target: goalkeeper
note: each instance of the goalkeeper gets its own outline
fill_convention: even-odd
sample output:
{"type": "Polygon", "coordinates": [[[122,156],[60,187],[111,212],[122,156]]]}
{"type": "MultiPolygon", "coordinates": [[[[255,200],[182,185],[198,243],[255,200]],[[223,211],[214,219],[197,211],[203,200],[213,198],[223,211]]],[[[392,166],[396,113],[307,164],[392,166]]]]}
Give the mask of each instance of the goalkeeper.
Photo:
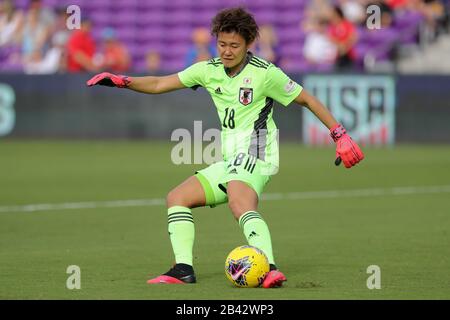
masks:
{"type": "Polygon", "coordinates": [[[267,255],[270,265],[270,271],[262,283],[263,288],[280,287],[287,277],[277,268],[272,250],[272,243],[269,229],[258,209],[259,198],[265,186],[278,169],[278,157],[277,128],[272,117],[274,100],[285,106],[293,102],[306,107],[330,130],[331,137],[336,143],[336,165],[342,161],[346,168],[350,168],[362,160],[364,156],[357,144],[347,135],[344,127],[336,121],[327,108],[273,64],[255,56],[248,50],[258,35],[258,27],[252,15],[241,8],[229,8],[221,11],[213,18],[211,33],[216,37],[219,57],[207,61],[199,62],[178,73],[165,76],[131,77],[106,73],[98,74],[87,82],[87,86],[100,85],[130,89],[139,92],[151,94],[158,94],[185,88],[195,89],[201,86],[211,95],[218,112],[222,128],[221,132],[223,161],[215,163],[197,172],[168,193],[167,197],[168,219],[168,229],[176,263],[169,271],[153,279],[148,280],[148,284],[161,283],[176,284],[195,283],[196,279],[193,267],[193,249],[195,233],[194,222],[191,209],[204,206],[215,206],[226,202],[244,234],[249,244],[259,248],[267,255]]]}

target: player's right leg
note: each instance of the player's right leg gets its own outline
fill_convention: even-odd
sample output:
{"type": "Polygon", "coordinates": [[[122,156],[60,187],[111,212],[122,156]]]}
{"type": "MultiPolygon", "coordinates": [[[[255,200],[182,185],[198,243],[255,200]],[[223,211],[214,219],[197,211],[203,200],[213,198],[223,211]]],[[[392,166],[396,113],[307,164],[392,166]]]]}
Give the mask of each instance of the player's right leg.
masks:
{"type": "Polygon", "coordinates": [[[272,249],[272,242],[270,232],[267,224],[261,215],[258,211],[258,206],[259,198],[270,177],[266,174],[270,170],[262,170],[261,166],[266,165],[257,159],[255,166],[247,166],[247,163],[252,163],[252,157],[245,161],[245,157],[237,156],[243,161],[233,162],[228,172],[223,181],[226,185],[227,193],[229,200],[228,204],[234,216],[238,222],[249,244],[262,250],[268,258],[270,266],[270,271],[266,276],[262,284],[264,288],[280,287],[286,279],[284,275],[276,266],[272,249]]]}
{"type": "Polygon", "coordinates": [[[196,279],[193,267],[193,249],[195,234],[194,220],[191,211],[192,208],[204,206],[206,202],[205,193],[201,184],[197,177],[192,176],[169,192],[166,199],[168,211],[168,230],[175,258],[175,265],[168,271],[162,275],[147,281],[150,284],[163,283],[172,284],[195,283],[196,279]]]}

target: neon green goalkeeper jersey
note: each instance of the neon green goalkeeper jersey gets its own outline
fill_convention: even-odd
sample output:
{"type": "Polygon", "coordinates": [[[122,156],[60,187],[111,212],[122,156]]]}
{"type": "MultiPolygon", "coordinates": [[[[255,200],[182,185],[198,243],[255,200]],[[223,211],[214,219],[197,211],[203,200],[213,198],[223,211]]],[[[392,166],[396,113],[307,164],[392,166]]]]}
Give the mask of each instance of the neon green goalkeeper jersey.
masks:
{"type": "Polygon", "coordinates": [[[185,86],[195,89],[200,86],[205,88],[211,96],[217,109],[221,124],[221,132],[222,154],[224,161],[229,161],[240,153],[249,154],[264,162],[278,168],[279,159],[278,150],[278,131],[272,117],[274,100],[285,106],[289,104],[300,94],[302,87],[291,79],[278,67],[248,52],[245,63],[240,72],[230,78],[219,58],[215,58],[208,61],[199,62],[178,73],[179,78],[185,86]]]}

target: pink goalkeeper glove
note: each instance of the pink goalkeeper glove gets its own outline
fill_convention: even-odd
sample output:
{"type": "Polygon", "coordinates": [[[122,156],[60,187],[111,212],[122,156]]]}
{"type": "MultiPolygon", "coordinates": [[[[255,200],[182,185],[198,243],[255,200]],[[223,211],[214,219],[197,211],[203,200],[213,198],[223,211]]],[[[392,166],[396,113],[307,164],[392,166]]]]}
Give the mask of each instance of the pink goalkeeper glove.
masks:
{"type": "Polygon", "coordinates": [[[358,145],[353,141],[349,135],[347,135],[346,130],[342,125],[338,124],[330,128],[330,135],[333,139],[336,144],[336,157],[335,164],[338,165],[343,161],[346,168],[350,168],[358,163],[364,159],[364,155],[358,145]]]}
{"type": "Polygon", "coordinates": [[[98,74],[93,77],[89,80],[87,82],[87,86],[102,85],[112,87],[124,88],[128,87],[128,86],[131,82],[130,78],[127,76],[119,75],[115,75],[107,72],[103,72],[103,73],[98,74]]]}

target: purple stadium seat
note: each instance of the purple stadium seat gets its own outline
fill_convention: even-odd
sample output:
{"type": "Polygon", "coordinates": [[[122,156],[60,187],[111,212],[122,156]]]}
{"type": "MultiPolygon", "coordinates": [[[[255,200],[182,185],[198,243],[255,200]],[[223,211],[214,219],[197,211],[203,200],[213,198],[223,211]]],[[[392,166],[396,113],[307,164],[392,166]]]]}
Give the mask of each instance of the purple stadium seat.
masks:
{"type": "Polygon", "coordinates": [[[356,44],[353,49],[356,57],[356,61],[358,64],[363,65],[365,56],[371,52],[372,47],[370,44],[366,43],[356,43],[356,44]]]}
{"type": "Polygon", "coordinates": [[[334,64],[323,64],[311,65],[309,64],[310,68],[311,66],[312,71],[317,72],[332,72],[334,68],[334,64]]]}
{"type": "Polygon", "coordinates": [[[122,10],[119,14],[115,14],[113,19],[111,21],[111,25],[116,27],[119,28],[128,26],[136,24],[137,16],[136,12],[128,9],[129,10],[122,10]]]}
{"type": "Polygon", "coordinates": [[[286,44],[280,48],[280,52],[281,56],[289,58],[298,58],[302,56],[302,45],[299,43],[289,43],[291,44],[286,44]]]}
{"type": "Polygon", "coordinates": [[[278,14],[279,18],[277,22],[277,25],[284,26],[296,26],[298,27],[303,18],[303,11],[299,10],[282,10],[284,11],[279,11],[278,14]]]}
{"type": "Polygon", "coordinates": [[[107,0],[96,0],[94,1],[90,1],[83,3],[83,6],[80,6],[80,7],[82,11],[85,9],[89,10],[90,12],[97,11],[104,11],[109,10],[112,4],[111,5],[111,1],[107,0]]]}
{"type": "Polygon", "coordinates": [[[192,1],[191,8],[195,10],[202,9],[207,9],[216,11],[220,6],[221,2],[222,1],[214,0],[216,1],[206,0],[194,0],[196,1],[192,1]]]}
{"type": "Polygon", "coordinates": [[[161,53],[165,51],[163,50],[167,50],[167,48],[166,44],[161,41],[159,42],[153,42],[145,44],[141,49],[142,50],[147,53],[153,51],[161,53]]]}
{"type": "Polygon", "coordinates": [[[377,61],[385,61],[390,60],[392,55],[393,49],[398,41],[401,37],[397,30],[392,29],[370,30],[359,30],[359,37],[360,41],[358,41],[354,48],[357,63],[363,66],[365,58],[369,55],[377,61]]]}
{"type": "MultiPolygon", "coordinates": [[[[77,5],[82,9],[87,7],[93,1],[91,0],[75,0],[71,1],[57,1],[57,2],[68,6],[70,4],[77,5]]],[[[48,2],[46,1],[48,0],[44,0],[44,3],[48,2]]]]}
{"type": "Polygon", "coordinates": [[[177,72],[182,70],[186,67],[183,60],[181,60],[177,58],[173,59],[167,59],[163,61],[162,65],[162,69],[166,71],[167,72],[177,72]]]}
{"type": "MultiPolygon", "coordinates": [[[[61,1],[57,0],[43,0],[43,2],[44,6],[49,7],[56,7],[60,5],[61,5],[61,1]]],[[[64,6],[64,3],[63,4],[64,6]]]]}
{"type": "Polygon", "coordinates": [[[280,67],[285,70],[291,72],[302,72],[306,70],[308,66],[306,62],[307,61],[301,60],[303,59],[298,59],[284,58],[280,64],[280,67]]]}
{"type": "Polygon", "coordinates": [[[304,41],[306,35],[300,27],[301,26],[294,26],[292,27],[280,27],[276,28],[277,37],[278,37],[280,43],[282,44],[286,44],[294,42],[296,42],[300,43],[304,41]]]}
{"type": "Polygon", "coordinates": [[[12,46],[4,46],[0,47],[0,71],[5,72],[23,72],[23,67],[20,58],[21,47],[17,45],[12,46]]]}
{"type": "Polygon", "coordinates": [[[6,62],[0,66],[0,71],[2,72],[9,73],[7,72],[14,73],[19,73],[23,72],[23,65],[20,63],[14,63],[6,62]]]}
{"type": "Polygon", "coordinates": [[[257,0],[259,1],[254,1],[248,2],[248,7],[251,9],[256,9],[260,8],[265,9],[273,9],[278,1],[276,0],[257,0]]]}
{"type": "Polygon", "coordinates": [[[134,10],[138,10],[139,4],[141,2],[145,2],[141,0],[125,0],[127,1],[119,0],[114,0],[109,2],[111,2],[111,9],[115,11],[116,12],[122,12],[122,10],[128,10],[132,9],[134,10]]]}
{"type": "Polygon", "coordinates": [[[195,15],[191,14],[192,13],[188,10],[174,10],[167,13],[166,16],[167,17],[163,23],[165,25],[170,26],[177,25],[182,26],[189,27],[195,18],[195,15]]]}
{"type": "Polygon", "coordinates": [[[131,26],[122,26],[122,27],[114,29],[116,34],[116,37],[122,41],[127,41],[125,42],[131,41],[135,41],[137,37],[138,31],[135,27],[131,26]]]}
{"type": "Polygon", "coordinates": [[[164,58],[171,59],[177,58],[184,62],[185,57],[189,49],[189,43],[184,43],[186,44],[180,43],[176,43],[172,44],[168,44],[165,48],[165,50],[161,52],[161,54],[164,58]]]}
{"type": "Polygon", "coordinates": [[[164,22],[167,18],[166,13],[164,10],[155,10],[145,11],[143,10],[136,13],[136,24],[139,26],[143,27],[152,26],[156,26],[154,25],[161,27],[164,22]]]}
{"type": "Polygon", "coordinates": [[[133,64],[133,71],[140,73],[145,74],[147,70],[146,60],[142,58],[140,59],[134,59],[133,64]]]}
{"type": "Polygon", "coordinates": [[[392,28],[377,29],[371,30],[364,28],[360,28],[358,31],[359,37],[359,41],[357,42],[364,43],[368,43],[376,45],[383,44],[390,45],[399,39],[398,31],[392,28]]]}
{"type": "Polygon", "coordinates": [[[192,21],[193,26],[202,26],[209,27],[211,23],[212,20],[217,12],[213,10],[203,10],[201,11],[196,12],[195,11],[193,23],[192,21]]]}
{"type": "Polygon", "coordinates": [[[19,63],[20,62],[18,57],[19,57],[21,51],[21,47],[18,45],[7,45],[5,46],[1,46],[0,49],[0,70],[14,70],[18,68],[17,65],[20,65],[20,63],[17,64],[12,62],[13,58],[11,57],[16,56],[19,63]]]}
{"type": "Polygon", "coordinates": [[[164,40],[169,43],[191,43],[192,29],[185,26],[177,26],[175,27],[169,28],[165,28],[164,36],[164,40]]]}
{"type": "Polygon", "coordinates": [[[165,8],[170,11],[173,10],[186,10],[192,7],[192,1],[190,0],[170,0],[172,1],[167,1],[165,4],[165,8]]]}
{"type": "Polygon", "coordinates": [[[394,18],[394,23],[396,27],[407,27],[418,26],[420,23],[424,18],[421,13],[414,11],[399,11],[401,12],[396,12],[394,18]]]}
{"type": "Polygon", "coordinates": [[[138,9],[141,10],[145,10],[164,9],[165,7],[166,0],[154,0],[146,1],[142,0],[138,2],[138,9]]]}
{"type": "Polygon", "coordinates": [[[396,30],[398,30],[400,37],[399,36],[400,43],[404,44],[417,43],[418,41],[419,25],[425,20],[421,13],[413,11],[401,11],[396,13],[394,17],[394,26],[396,30]]]}
{"type": "Polygon", "coordinates": [[[131,55],[133,59],[133,61],[138,60],[145,60],[146,57],[149,52],[158,52],[160,53],[164,51],[165,46],[161,43],[149,43],[144,45],[140,45],[132,44],[128,45],[129,50],[131,55]]]}
{"type": "Polygon", "coordinates": [[[14,4],[16,8],[20,8],[23,9],[27,7],[29,2],[29,0],[17,0],[13,2],[15,3],[14,4]]]}
{"type": "Polygon", "coordinates": [[[277,21],[278,17],[276,12],[272,10],[268,10],[264,9],[266,10],[257,10],[253,11],[254,17],[256,21],[259,25],[264,24],[275,24],[277,21]]]}
{"type": "Polygon", "coordinates": [[[94,28],[98,27],[102,28],[105,26],[110,26],[112,25],[112,21],[115,19],[115,15],[114,15],[108,12],[110,11],[105,10],[102,10],[98,11],[94,11],[89,13],[89,18],[92,20],[94,28]]]}
{"type": "Polygon", "coordinates": [[[145,55],[144,46],[140,44],[133,41],[129,41],[131,42],[126,42],[126,45],[130,53],[133,57],[133,58],[137,57],[141,57],[145,55]]]}
{"type": "Polygon", "coordinates": [[[137,29],[136,34],[136,41],[142,44],[150,43],[155,42],[160,42],[164,39],[165,35],[166,29],[160,26],[156,27],[151,27],[147,28],[137,29]]]}
{"type": "Polygon", "coordinates": [[[281,9],[282,10],[288,11],[303,10],[304,8],[307,4],[309,0],[277,0],[275,4],[277,8],[281,9]]]}

